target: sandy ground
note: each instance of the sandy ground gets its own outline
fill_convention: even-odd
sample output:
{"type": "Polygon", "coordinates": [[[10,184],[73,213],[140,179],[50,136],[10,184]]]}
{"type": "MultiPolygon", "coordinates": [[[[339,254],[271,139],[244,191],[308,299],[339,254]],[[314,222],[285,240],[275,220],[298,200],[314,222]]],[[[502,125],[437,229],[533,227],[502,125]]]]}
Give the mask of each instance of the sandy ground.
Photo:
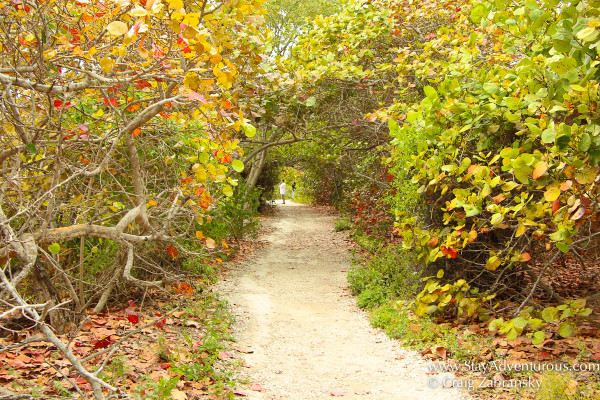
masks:
{"type": "Polygon", "coordinates": [[[241,355],[246,367],[240,368],[240,375],[249,381],[239,389],[250,399],[274,399],[305,400],[338,397],[345,399],[380,400],[466,399],[465,394],[454,389],[431,389],[431,379],[439,381],[440,375],[429,375],[426,364],[417,353],[403,348],[369,324],[367,315],[355,306],[355,300],[347,289],[346,274],[350,267],[350,255],[344,243],[345,234],[333,231],[334,217],[308,206],[288,202],[284,205],[278,203],[276,217],[267,219],[265,226],[270,233],[260,238],[271,242],[252,259],[232,268],[230,275],[216,287],[230,302],[231,311],[237,317],[233,329],[239,347],[253,352],[241,355]]]}

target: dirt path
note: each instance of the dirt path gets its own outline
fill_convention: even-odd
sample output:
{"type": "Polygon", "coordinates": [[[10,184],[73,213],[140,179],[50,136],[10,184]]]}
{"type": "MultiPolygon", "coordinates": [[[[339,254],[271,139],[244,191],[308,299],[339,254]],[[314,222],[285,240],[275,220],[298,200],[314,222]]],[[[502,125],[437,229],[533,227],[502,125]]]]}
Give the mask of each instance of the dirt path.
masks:
{"type": "Polygon", "coordinates": [[[273,231],[264,238],[271,243],[251,260],[234,269],[226,280],[221,282],[217,288],[229,301],[236,320],[233,333],[242,348],[251,349],[253,353],[243,355],[244,363],[250,368],[240,368],[249,382],[262,385],[262,392],[244,389],[249,399],[285,399],[294,400],[327,399],[337,395],[343,399],[386,400],[462,399],[462,394],[452,389],[430,389],[427,384],[428,378],[426,364],[413,352],[404,349],[369,325],[367,315],[355,307],[355,300],[347,290],[346,274],[350,267],[349,254],[344,245],[344,235],[333,231],[333,217],[317,211],[313,208],[288,202],[284,205],[278,204],[277,217],[268,220],[265,225],[273,231]]]}

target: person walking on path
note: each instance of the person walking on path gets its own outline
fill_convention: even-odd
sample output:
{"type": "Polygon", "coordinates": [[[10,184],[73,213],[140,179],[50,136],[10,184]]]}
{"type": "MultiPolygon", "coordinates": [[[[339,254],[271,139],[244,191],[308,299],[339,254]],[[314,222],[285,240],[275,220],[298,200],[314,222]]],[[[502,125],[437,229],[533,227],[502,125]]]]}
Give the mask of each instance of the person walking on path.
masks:
{"type": "Polygon", "coordinates": [[[279,186],[280,192],[282,199],[284,205],[285,203],[285,199],[286,187],[286,183],[284,182],[284,178],[283,180],[282,178],[281,183],[279,186]]]}
{"type": "Polygon", "coordinates": [[[296,182],[293,182],[292,185],[292,192],[291,199],[293,200],[295,196],[296,184],[296,182]]]}

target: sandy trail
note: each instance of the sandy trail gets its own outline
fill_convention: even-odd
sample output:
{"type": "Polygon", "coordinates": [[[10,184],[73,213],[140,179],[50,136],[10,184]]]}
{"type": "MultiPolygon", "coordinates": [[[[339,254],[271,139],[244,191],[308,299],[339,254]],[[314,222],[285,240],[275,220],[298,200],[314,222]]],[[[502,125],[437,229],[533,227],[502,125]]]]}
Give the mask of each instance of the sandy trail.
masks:
{"type": "Polygon", "coordinates": [[[350,266],[349,254],[344,243],[344,234],[333,232],[333,217],[310,207],[288,202],[277,206],[277,216],[266,221],[265,226],[272,228],[271,233],[261,238],[271,242],[252,259],[238,266],[234,266],[228,278],[220,283],[217,288],[228,299],[236,321],[233,332],[241,348],[253,350],[252,354],[242,354],[242,358],[249,368],[241,368],[240,374],[251,383],[258,383],[264,389],[260,392],[244,389],[248,399],[283,399],[294,400],[327,399],[338,396],[343,399],[380,400],[463,399],[463,394],[453,389],[429,389],[426,363],[415,353],[403,348],[369,325],[367,315],[355,307],[355,300],[347,290],[346,274],[350,266]]]}

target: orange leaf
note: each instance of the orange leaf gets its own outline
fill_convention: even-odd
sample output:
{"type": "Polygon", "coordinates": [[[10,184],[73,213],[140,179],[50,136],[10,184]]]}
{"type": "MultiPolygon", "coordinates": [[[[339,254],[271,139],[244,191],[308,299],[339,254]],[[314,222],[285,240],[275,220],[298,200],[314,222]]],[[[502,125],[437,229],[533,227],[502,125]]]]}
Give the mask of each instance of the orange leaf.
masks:
{"type": "Polygon", "coordinates": [[[177,258],[178,252],[177,248],[172,245],[169,245],[166,250],[168,255],[173,259],[177,258]]]}
{"type": "Polygon", "coordinates": [[[544,161],[539,161],[539,162],[535,164],[532,176],[534,179],[538,179],[540,177],[545,174],[548,168],[548,164],[544,161]]]}
{"type": "Polygon", "coordinates": [[[552,212],[554,213],[558,211],[561,208],[559,199],[557,199],[552,202],[552,212]]]}
{"type": "Polygon", "coordinates": [[[438,237],[433,237],[433,238],[429,240],[427,244],[430,246],[435,246],[437,245],[439,241],[438,237]]]}
{"type": "Polygon", "coordinates": [[[232,107],[232,103],[228,100],[223,100],[222,99],[221,104],[225,109],[230,110],[232,107]]]}
{"type": "Polygon", "coordinates": [[[186,293],[188,295],[192,295],[194,290],[193,289],[191,286],[185,283],[182,283],[180,286],[182,291],[186,293]]]}
{"type": "Polygon", "coordinates": [[[262,386],[258,383],[254,383],[250,385],[250,390],[255,391],[261,392],[263,390],[262,386]]]}
{"type": "Polygon", "coordinates": [[[132,132],[133,137],[137,137],[140,136],[141,132],[141,129],[137,128],[133,131],[133,134],[132,132]]]}
{"type": "Polygon", "coordinates": [[[570,180],[564,181],[566,182],[561,183],[559,187],[562,192],[567,191],[572,185],[572,181],[570,180]]]}
{"type": "Polygon", "coordinates": [[[526,262],[530,260],[531,259],[531,255],[529,253],[525,252],[521,254],[521,260],[522,262],[526,262]]]}

